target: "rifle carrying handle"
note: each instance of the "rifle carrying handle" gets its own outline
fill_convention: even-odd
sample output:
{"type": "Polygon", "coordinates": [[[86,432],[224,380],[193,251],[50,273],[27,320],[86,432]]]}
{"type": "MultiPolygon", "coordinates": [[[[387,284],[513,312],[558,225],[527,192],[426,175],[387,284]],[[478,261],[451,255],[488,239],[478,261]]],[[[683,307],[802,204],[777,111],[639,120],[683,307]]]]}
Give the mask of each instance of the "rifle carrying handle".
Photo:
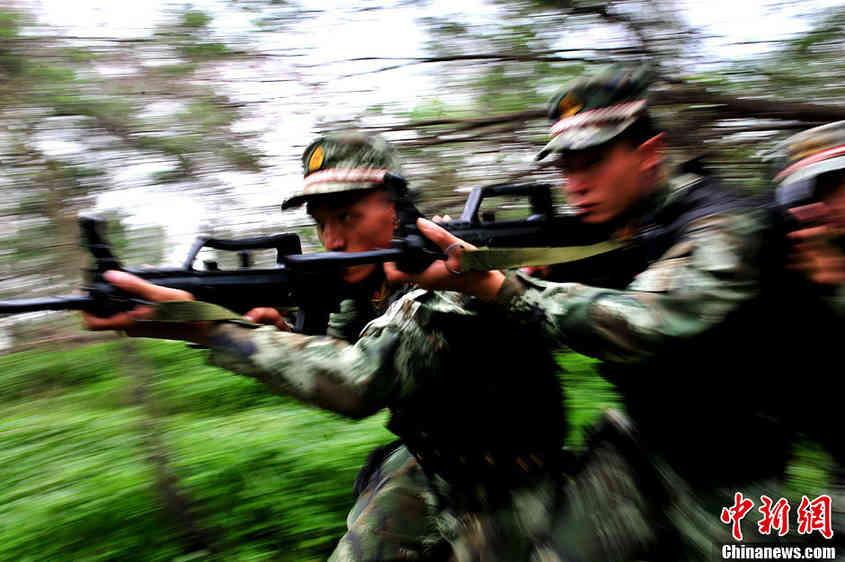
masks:
{"type": "Polygon", "coordinates": [[[472,225],[479,225],[482,221],[479,214],[482,201],[487,198],[505,196],[519,196],[528,197],[532,215],[545,215],[551,217],[554,213],[554,207],[551,193],[552,185],[543,183],[534,183],[532,184],[498,184],[473,188],[467,200],[461,215],[460,220],[472,225]]]}
{"type": "Polygon", "coordinates": [[[193,269],[193,264],[200,250],[204,247],[228,251],[242,251],[258,249],[277,249],[276,263],[282,264],[284,256],[302,253],[300,238],[296,233],[284,233],[270,236],[236,239],[222,239],[206,237],[197,237],[194,242],[183,265],[184,269],[189,270],[193,269]]]}

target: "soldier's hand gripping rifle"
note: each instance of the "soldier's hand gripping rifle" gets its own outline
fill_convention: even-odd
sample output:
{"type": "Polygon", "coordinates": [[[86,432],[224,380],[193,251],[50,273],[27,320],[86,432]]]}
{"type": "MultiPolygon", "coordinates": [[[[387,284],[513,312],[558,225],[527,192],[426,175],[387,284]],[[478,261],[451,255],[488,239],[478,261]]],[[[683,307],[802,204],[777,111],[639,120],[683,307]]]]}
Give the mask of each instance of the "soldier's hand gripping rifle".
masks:
{"type": "MultiPolygon", "coordinates": [[[[93,258],[92,266],[86,272],[85,294],[50,298],[0,301],[0,313],[10,314],[44,310],[83,310],[102,317],[108,317],[141,304],[151,304],[116,288],[102,278],[107,270],[126,271],[157,285],[188,291],[199,301],[216,304],[241,315],[254,307],[298,308],[295,331],[306,333],[322,333],[328,312],[334,311],[349,289],[341,280],[341,270],[350,266],[391,261],[404,271],[420,272],[435,260],[446,257],[417,230],[415,221],[420,215],[411,205],[398,208],[400,227],[391,248],[354,253],[332,252],[302,254],[299,236],[292,233],[263,237],[230,240],[202,237],[196,239],[182,267],[132,269],[124,267],[112,251],[103,232],[103,221],[85,216],[79,218],[82,242],[93,258]],[[197,255],[204,248],[239,252],[240,268],[222,271],[215,262],[205,262],[205,269],[194,268],[197,255]],[[270,268],[252,268],[249,251],[258,249],[276,249],[276,265],[270,268]]],[[[575,217],[555,214],[549,184],[504,184],[475,188],[471,193],[460,218],[442,225],[461,239],[480,247],[505,248],[564,246],[592,244],[605,239],[605,232],[582,225],[575,217]],[[531,212],[527,219],[496,221],[494,216],[480,214],[481,203],[486,197],[519,196],[529,198],[531,212]]]]}

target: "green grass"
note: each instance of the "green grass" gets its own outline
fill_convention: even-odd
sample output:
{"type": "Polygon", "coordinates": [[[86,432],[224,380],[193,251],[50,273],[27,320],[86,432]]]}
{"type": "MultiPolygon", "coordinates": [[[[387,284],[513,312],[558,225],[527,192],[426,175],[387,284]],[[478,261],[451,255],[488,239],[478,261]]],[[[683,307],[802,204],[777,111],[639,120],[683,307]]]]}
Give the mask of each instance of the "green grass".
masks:
{"type": "Polygon", "coordinates": [[[351,484],[368,451],[390,439],[383,414],[355,423],[269,393],[258,383],[206,365],[203,351],[185,349],[185,344],[145,341],[137,345],[139,358],[128,355],[122,341],[63,352],[30,352],[0,357],[0,480],[0,560],[172,560],[188,554],[182,522],[174,521],[164,506],[146,437],[153,432],[165,453],[169,469],[178,479],[178,487],[192,502],[194,522],[206,532],[223,560],[322,560],[345,528],[345,516],[352,502],[351,484]],[[137,404],[132,395],[138,384],[121,365],[139,361],[150,366],[149,399],[145,406],[137,404]]]}
{"type": "MultiPolygon", "coordinates": [[[[384,428],[385,412],[357,423],[269,393],[259,383],[207,365],[203,351],[189,349],[180,343],[136,340],[131,351],[123,340],[61,352],[28,352],[0,357],[0,482],[0,560],[189,560],[213,558],[240,561],[275,560],[324,560],[345,528],[345,518],[353,500],[351,490],[353,479],[370,449],[394,438],[384,428]],[[190,515],[216,552],[192,552],[185,537],[186,524],[167,510],[152,454],[161,454],[178,490],[190,500],[190,515]],[[146,388],[147,400],[138,402],[138,386],[146,388]]],[[[567,444],[577,447],[583,443],[583,428],[593,422],[605,407],[620,407],[612,385],[595,375],[595,361],[573,353],[559,356],[572,430],[567,444]]],[[[790,473],[794,490],[820,489],[827,485],[828,458],[817,446],[801,445],[790,473]]]]}
{"type": "Polygon", "coordinates": [[[571,447],[581,447],[584,443],[584,429],[596,421],[601,415],[604,409],[609,408],[623,409],[620,399],[612,384],[596,374],[596,367],[598,360],[574,353],[563,353],[558,356],[558,362],[562,369],[560,376],[565,393],[567,415],[570,425],[570,433],[567,438],[567,445],[571,447]]]}

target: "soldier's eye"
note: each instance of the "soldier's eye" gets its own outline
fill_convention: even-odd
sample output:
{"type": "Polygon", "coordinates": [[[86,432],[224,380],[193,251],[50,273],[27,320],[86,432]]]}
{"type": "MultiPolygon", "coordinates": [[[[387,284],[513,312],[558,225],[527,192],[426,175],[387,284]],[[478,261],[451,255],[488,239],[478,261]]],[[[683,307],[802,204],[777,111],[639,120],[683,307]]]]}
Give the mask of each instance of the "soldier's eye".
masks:
{"type": "Polygon", "coordinates": [[[356,214],[349,212],[344,212],[344,213],[340,215],[339,219],[342,223],[347,224],[353,223],[356,220],[357,216],[356,214]]]}
{"type": "Polygon", "coordinates": [[[584,159],[583,164],[584,169],[591,169],[597,166],[601,163],[603,156],[602,154],[597,152],[589,155],[584,159]]]}
{"type": "Polygon", "coordinates": [[[586,150],[574,154],[562,157],[558,162],[557,166],[565,173],[573,173],[589,171],[601,164],[604,159],[604,152],[600,150],[586,150]]]}

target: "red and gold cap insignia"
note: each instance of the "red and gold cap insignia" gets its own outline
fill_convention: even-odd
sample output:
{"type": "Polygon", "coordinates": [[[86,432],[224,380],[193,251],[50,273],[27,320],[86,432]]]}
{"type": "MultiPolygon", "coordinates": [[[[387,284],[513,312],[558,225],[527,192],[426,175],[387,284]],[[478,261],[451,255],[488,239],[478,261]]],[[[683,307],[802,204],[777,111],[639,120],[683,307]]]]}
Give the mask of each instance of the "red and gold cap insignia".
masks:
{"type": "Polygon", "coordinates": [[[560,114],[561,112],[560,119],[565,118],[576,114],[583,108],[583,104],[579,103],[577,99],[570,90],[560,102],[559,106],[560,114]]]}
{"type": "Polygon", "coordinates": [[[321,167],[324,161],[324,150],[322,146],[317,146],[312,152],[308,162],[308,171],[313,172],[321,167]]]}

